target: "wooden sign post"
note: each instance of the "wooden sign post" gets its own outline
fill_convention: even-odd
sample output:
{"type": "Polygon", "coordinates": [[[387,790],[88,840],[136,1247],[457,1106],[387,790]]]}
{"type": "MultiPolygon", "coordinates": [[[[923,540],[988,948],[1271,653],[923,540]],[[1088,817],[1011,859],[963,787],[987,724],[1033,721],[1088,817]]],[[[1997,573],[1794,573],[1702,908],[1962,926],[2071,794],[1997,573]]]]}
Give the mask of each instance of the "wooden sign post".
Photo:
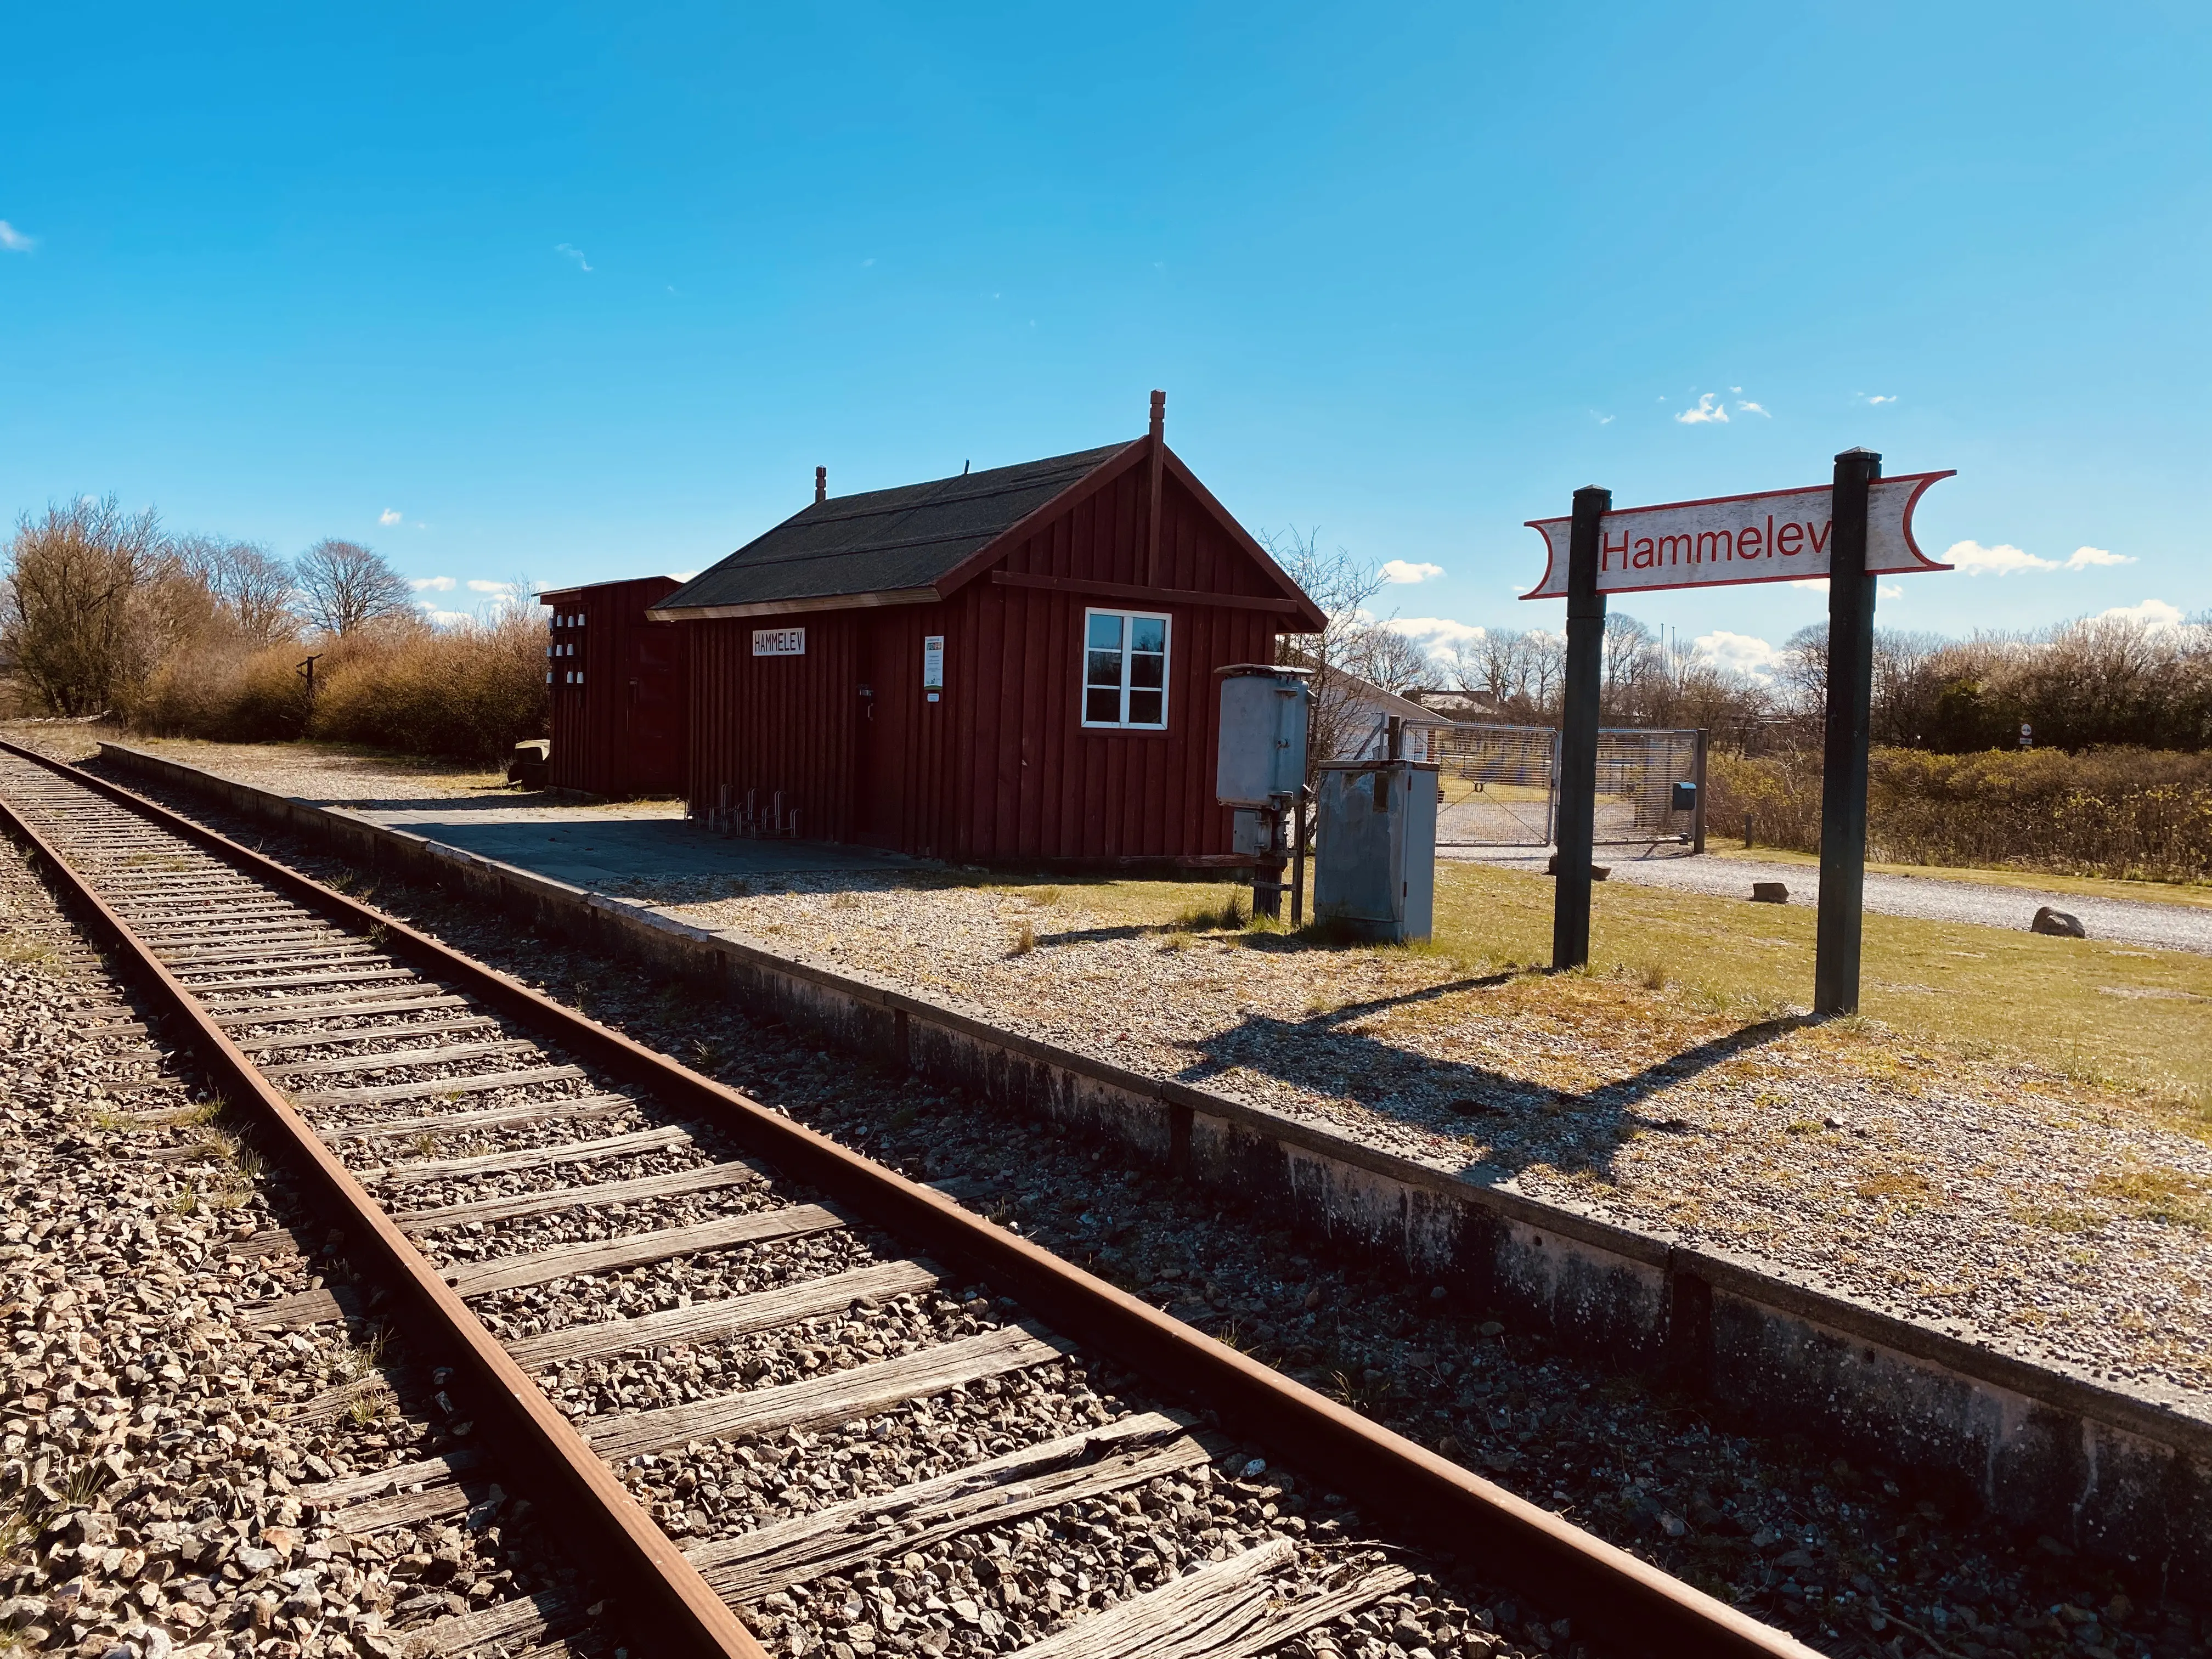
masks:
{"type": "Polygon", "coordinates": [[[1529,522],[1546,539],[1549,556],[1544,578],[1524,599],[1564,597],[1568,603],[1553,966],[1575,968],[1589,960],[1591,860],[1595,844],[1595,769],[1606,599],[1610,592],[1828,578],[1830,617],[1828,702],[1826,713],[1820,878],[1814,1011],[1823,1015],[1855,1012],[1859,999],[1873,626],[1877,576],[1950,569],[1921,554],[1911,531],[1918,498],[1950,471],[1881,478],[1880,455],[1856,448],[1836,456],[1832,484],[1613,511],[1609,492],[1595,485],[1577,490],[1571,516],[1529,522]]]}
{"type": "Polygon", "coordinates": [[[1595,765],[1599,728],[1606,597],[1598,588],[1601,524],[1611,501],[1610,491],[1590,485],[1576,491],[1570,536],[1567,623],[1559,787],[1553,968],[1579,967],[1589,957],[1591,873],[1595,835],[1595,765]]]}

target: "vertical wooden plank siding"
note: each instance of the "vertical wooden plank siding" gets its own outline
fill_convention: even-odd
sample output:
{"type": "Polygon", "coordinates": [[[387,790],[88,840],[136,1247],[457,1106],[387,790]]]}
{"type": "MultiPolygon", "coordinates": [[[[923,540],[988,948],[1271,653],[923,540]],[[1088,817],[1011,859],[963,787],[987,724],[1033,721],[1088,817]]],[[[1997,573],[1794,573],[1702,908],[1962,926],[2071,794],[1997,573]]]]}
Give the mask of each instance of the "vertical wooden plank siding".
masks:
{"type": "Polygon", "coordinates": [[[576,654],[546,658],[552,745],[549,781],[556,786],[611,797],[679,787],[683,752],[680,732],[667,776],[658,772],[632,738],[633,680],[653,682],[638,688],[647,702],[663,697],[682,709],[685,679],[682,630],[674,625],[650,622],[643,612],[680,585],[672,577],[657,576],[586,586],[547,595],[552,617],[583,616],[582,626],[548,626],[550,643],[577,646],[576,654]],[[566,678],[579,670],[584,676],[580,686],[566,678]]]}
{"type": "MultiPolygon", "coordinates": [[[[1227,854],[1230,814],[1214,803],[1216,667],[1272,659],[1280,613],[1197,604],[1171,605],[1168,728],[1160,733],[1090,730],[1080,726],[1085,609],[1147,607],[1072,593],[995,585],[986,574],[939,603],[684,623],[690,650],[688,796],[696,815],[740,804],[755,789],[763,813],[780,787],[809,839],[851,840],[878,822],[902,852],[955,861],[1192,858],[1227,854]],[[805,627],[804,657],[754,658],[750,648],[755,629],[805,627]],[[920,683],[924,635],[945,635],[945,682],[939,702],[929,703],[920,683]],[[876,731],[863,742],[859,688],[864,678],[872,690],[876,731]]],[[[1133,467],[1010,549],[1000,568],[1030,574],[1142,584],[1149,469],[1133,467]]],[[[1170,476],[1162,503],[1160,587],[1275,598],[1272,582],[1170,476]]]]}

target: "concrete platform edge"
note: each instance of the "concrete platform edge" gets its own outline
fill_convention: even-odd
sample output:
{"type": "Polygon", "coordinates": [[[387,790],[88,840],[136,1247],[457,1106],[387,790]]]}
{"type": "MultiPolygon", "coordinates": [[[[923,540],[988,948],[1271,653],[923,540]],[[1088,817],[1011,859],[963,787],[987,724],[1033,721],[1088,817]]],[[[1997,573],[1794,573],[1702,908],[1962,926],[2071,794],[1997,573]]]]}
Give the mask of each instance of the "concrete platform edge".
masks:
{"type": "Polygon", "coordinates": [[[1238,1194],[1304,1234],[1367,1256],[1545,1333],[1570,1352],[1712,1399],[1739,1420],[1768,1432],[1813,1435],[1855,1457],[1911,1470],[2004,1522],[2107,1561],[2163,1589],[2212,1581],[2212,1420],[2181,1408],[2181,1396],[2124,1390],[2056,1365],[2020,1358],[1914,1322],[1760,1264],[1697,1249],[1510,1189],[1497,1170],[1444,1171],[1363,1145],[1330,1129],[1013,1033],[860,973],[820,968],[662,915],[641,902],[600,895],[368,820],[247,786],[122,744],[102,743],[101,757],[121,769],[191,791],[362,864],[455,887],[536,925],[738,994],[749,1006],[866,1057],[1118,1142],[1203,1186],[1238,1194]]]}

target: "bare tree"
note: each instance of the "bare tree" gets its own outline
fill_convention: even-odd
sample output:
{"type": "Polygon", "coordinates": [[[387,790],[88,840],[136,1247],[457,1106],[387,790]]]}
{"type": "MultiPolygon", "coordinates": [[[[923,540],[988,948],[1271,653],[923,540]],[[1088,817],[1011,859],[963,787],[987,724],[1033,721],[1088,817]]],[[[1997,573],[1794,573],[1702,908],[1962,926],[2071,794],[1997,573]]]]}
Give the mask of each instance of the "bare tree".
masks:
{"type": "Polygon", "coordinates": [[[1375,563],[1358,560],[1341,547],[1325,554],[1319,547],[1316,529],[1262,533],[1260,539],[1298,586],[1311,599],[1327,620],[1322,634],[1280,636],[1277,659],[1282,665],[1312,669],[1314,700],[1309,713],[1309,783],[1316,776],[1319,763],[1338,754],[1358,716],[1355,687],[1347,678],[1351,658],[1364,631],[1376,625],[1365,608],[1384,584],[1375,563]]]}
{"type": "Polygon", "coordinates": [[[293,568],[307,620],[325,633],[343,637],[380,619],[412,614],[412,589],[381,556],[362,544],[328,538],[301,554],[293,568]]]}
{"type": "Polygon", "coordinates": [[[298,629],[295,605],[299,594],[291,566],[259,544],[196,534],[181,538],[174,544],[177,559],[214,595],[223,617],[246,647],[259,649],[292,638],[298,629]]]}
{"type": "Polygon", "coordinates": [[[74,715],[103,713],[123,701],[151,666],[154,645],[143,599],[168,556],[154,511],[127,516],[112,495],[49,507],[42,520],[22,515],[9,548],[6,613],[0,617],[0,631],[16,672],[47,713],[74,715]]]}
{"type": "Polygon", "coordinates": [[[1347,635],[1345,668],[1370,684],[1401,695],[1426,684],[1436,674],[1428,653],[1411,638],[1384,623],[1376,623],[1356,628],[1347,635]]]}

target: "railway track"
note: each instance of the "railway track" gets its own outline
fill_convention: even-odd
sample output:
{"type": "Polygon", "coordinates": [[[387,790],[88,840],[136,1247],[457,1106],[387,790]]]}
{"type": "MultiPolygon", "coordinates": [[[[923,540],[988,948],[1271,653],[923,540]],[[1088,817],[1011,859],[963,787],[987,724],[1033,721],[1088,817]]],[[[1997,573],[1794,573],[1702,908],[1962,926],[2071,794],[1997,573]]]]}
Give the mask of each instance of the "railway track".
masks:
{"type": "MultiPolygon", "coordinates": [[[[325,1526],[353,1533],[468,1514],[494,1479],[536,1499],[646,1654],[1014,1652],[1057,1659],[1224,1659],[1307,1645],[1389,1652],[1375,1610],[1415,1596],[1449,1608],[1449,1592],[1404,1563],[1447,1557],[1572,1618],[1574,1636],[1610,1652],[1803,1655],[1812,1650],[1152,1309],[959,1206],[514,982],[396,920],[106,781],[0,744],[0,817],[42,855],[83,922],[122,955],[179,1040],[337,1229],[361,1282],[473,1419],[471,1449],[298,1491],[325,1526]],[[1107,1379],[1127,1372],[1156,1401],[1196,1410],[1360,1506],[1358,1528],[1306,1512],[1252,1465],[1221,1474],[1222,1448],[1181,1411],[1130,1407],[1107,1379]],[[1050,1557],[1112,1522],[1154,1547],[1110,1551],[1114,1583],[1051,1576],[1050,1557]],[[953,1426],[919,1455],[882,1455],[932,1401],[953,1426]],[[917,1617],[890,1593],[901,1577],[935,1587],[917,1617]],[[802,1509],[769,1498],[795,1480],[831,1489],[802,1509]],[[1419,1559],[1364,1547],[1375,1537],[1426,1552],[1419,1559]],[[1013,1570],[1032,1540],[1043,1567],[1013,1570]]],[[[441,1625],[432,1651],[489,1653],[558,1639],[586,1611],[544,1596],[497,1604],[441,1625]]],[[[272,1329],[345,1318],[337,1293],[316,1288],[252,1312],[272,1329]]],[[[1472,1623],[1456,1634],[1471,1654],[1504,1646],[1472,1623]]]]}

